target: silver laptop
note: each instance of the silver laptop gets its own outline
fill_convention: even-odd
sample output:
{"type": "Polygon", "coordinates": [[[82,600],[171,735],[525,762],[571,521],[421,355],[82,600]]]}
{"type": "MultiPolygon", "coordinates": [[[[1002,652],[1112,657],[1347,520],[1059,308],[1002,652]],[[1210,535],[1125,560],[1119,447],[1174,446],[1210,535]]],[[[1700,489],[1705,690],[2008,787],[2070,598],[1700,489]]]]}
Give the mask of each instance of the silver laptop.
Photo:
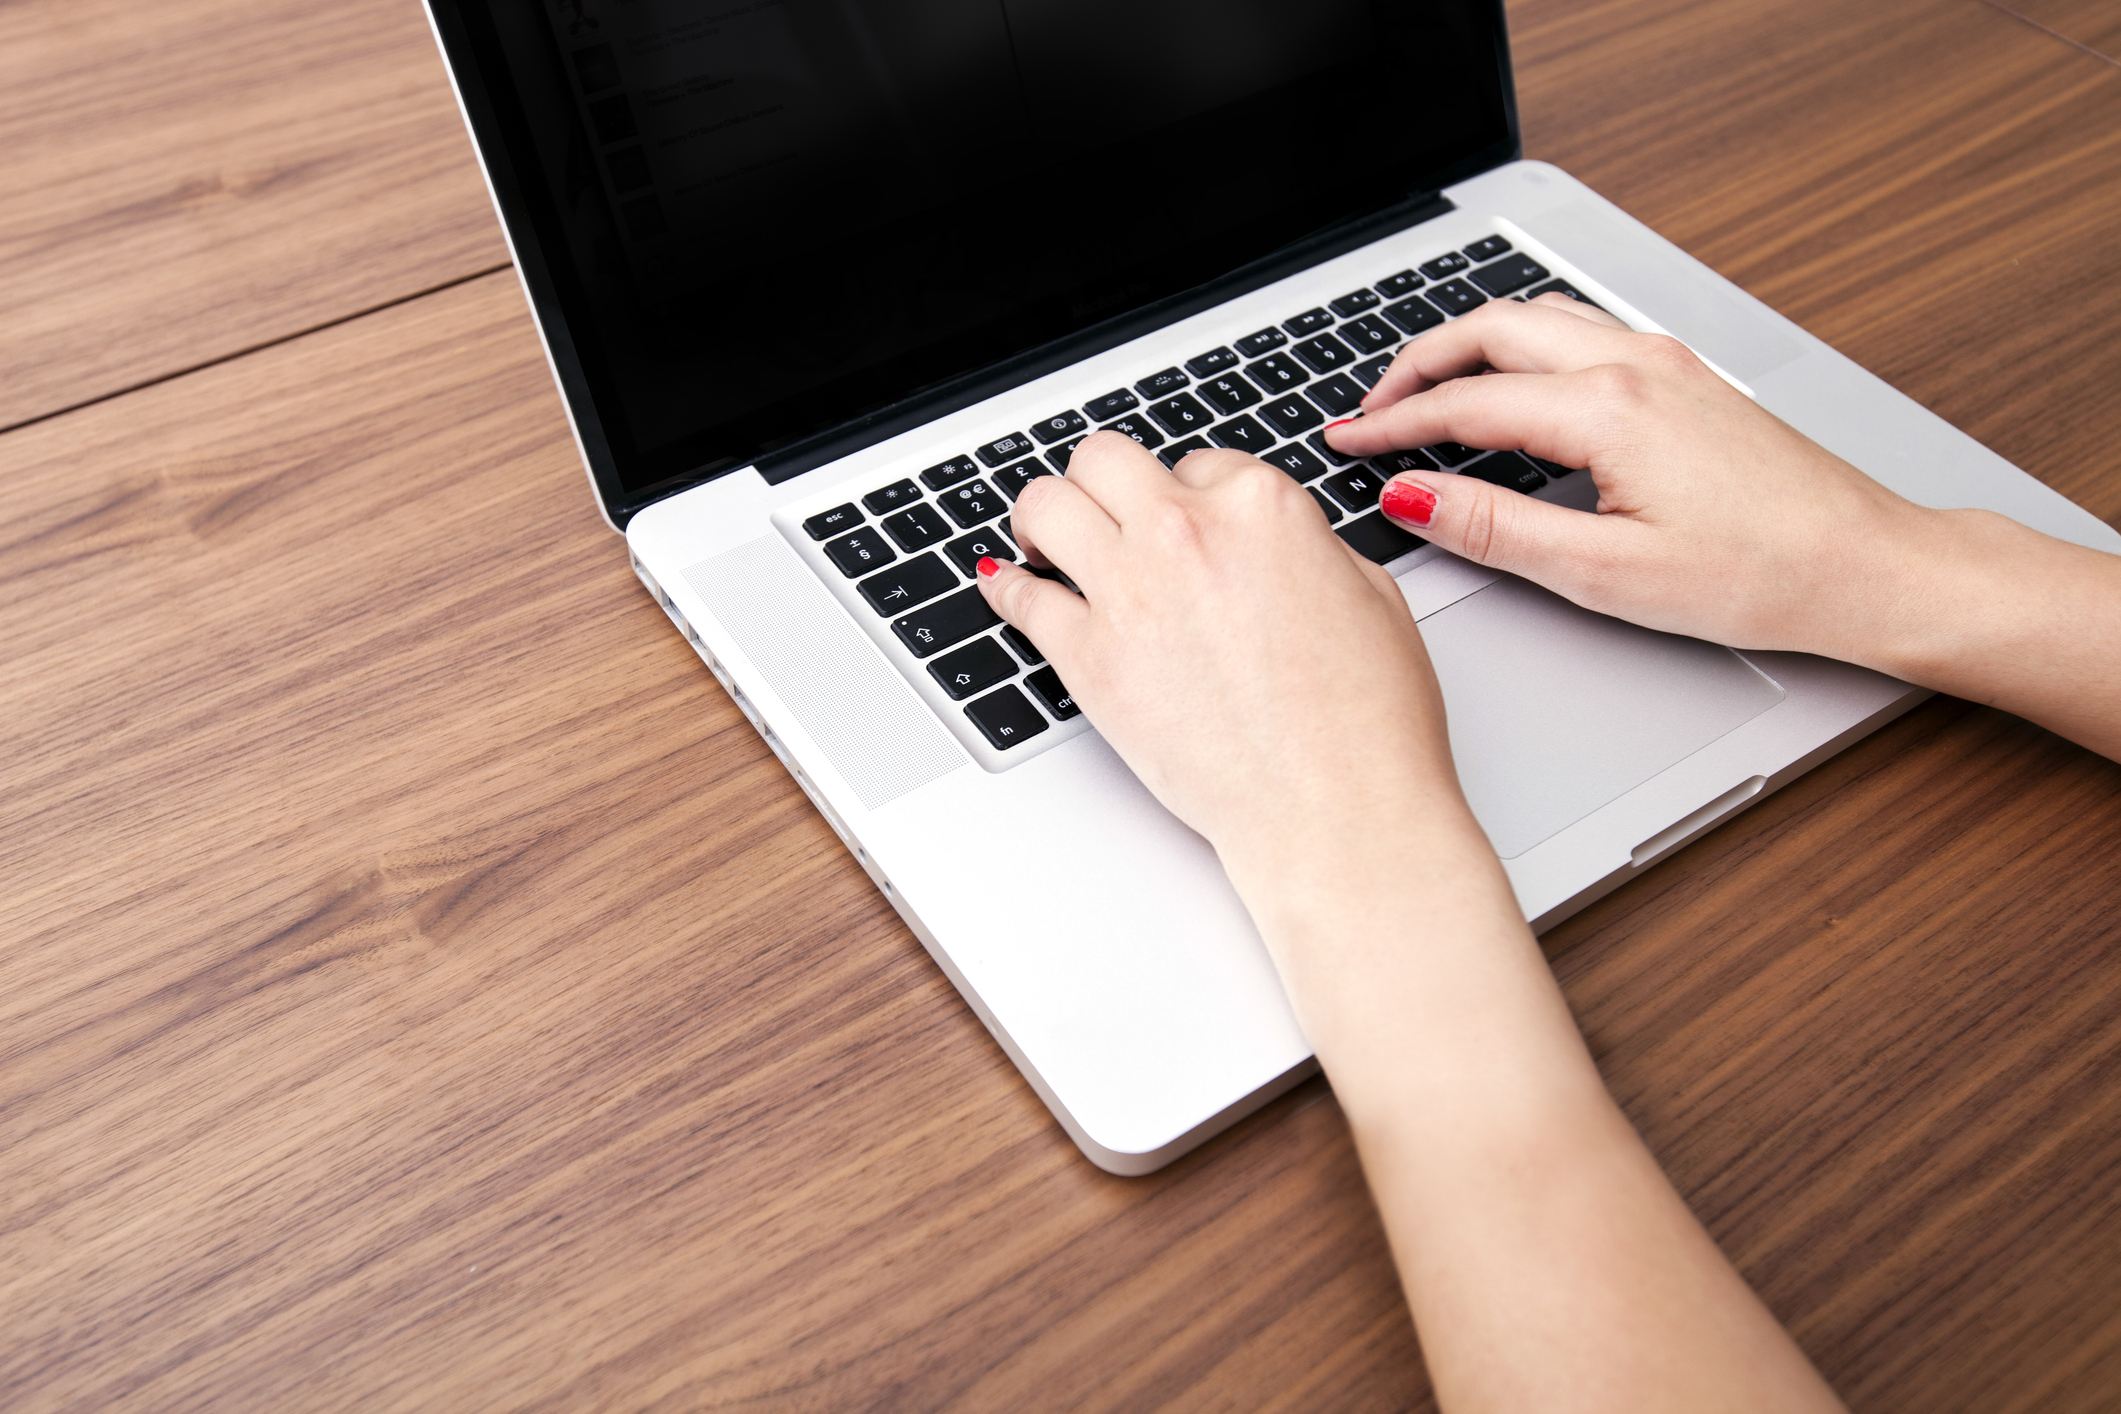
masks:
{"type": "Polygon", "coordinates": [[[1626,626],[1427,546],[1380,518],[1378,488],[1395,467],[1435,466],[1580,508],[1596,500],[1589,475],[1504,450],[1442,446],[1359,463],[1326,448],[1319,428],[1351,409],[1405,340],[1489,301],[1558,290],[1685,341],[1744,393],[1903,494],[1934,506],[1984,505],[2066,540],[2117,550],[2121,537],[1731,285],[1555,167],[1521,159],[1501,3],[1486,0],[429,0],[429,9],[600,505],[645,585],[1091,1161],[1121,1175],[1160,1167],[1316,1071],[1260,940],[1207,845],[1163,810],[1100,738],[1034,644],[995,621],[973,584],[980,555],[1015,556],[1009,508],[1032,477],[1064,473],[1075,442],[1101,426],[1128,432],[1168,462],[1202,444],[1253,451],[1311,489],[1334,531],[1397,577],[1437,663],[1461,779],[1535,929],[1552,925],[1921,700],[1922,691],[1872,672],[1794,653],[1748,653],[1626,626]]]}

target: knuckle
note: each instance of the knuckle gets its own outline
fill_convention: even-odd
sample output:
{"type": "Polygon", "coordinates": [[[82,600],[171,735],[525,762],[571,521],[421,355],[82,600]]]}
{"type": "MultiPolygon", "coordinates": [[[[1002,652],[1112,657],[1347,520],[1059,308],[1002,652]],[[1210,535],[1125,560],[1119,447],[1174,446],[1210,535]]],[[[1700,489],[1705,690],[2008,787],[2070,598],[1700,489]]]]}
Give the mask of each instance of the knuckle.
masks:
{"type": "Polygon", "coordinates": [[[1466,512],[1464,556],[1482,565],[1491,565],[1507,543],[1506,527],[1495,488],[1478,482],[1470,483],[1478,488],[1471,498],[1466,512]]]}
{"type": "Polygon", "coordinates": [[[1599,366],[1595,371],[1599,396],[1617,411],[1636,412],[1648,404],[1651,394],[1651,379],[1642,369],[1631,364],[1613,363],[1599,366]]]}
{"type": "Polygon", "coordinates": [[[1698,357],[1681,340],[1666,334],[1657,333],[1641,335],[1646,361],[1665,371],[1693,371],[1701,366],[1698,357]]]}

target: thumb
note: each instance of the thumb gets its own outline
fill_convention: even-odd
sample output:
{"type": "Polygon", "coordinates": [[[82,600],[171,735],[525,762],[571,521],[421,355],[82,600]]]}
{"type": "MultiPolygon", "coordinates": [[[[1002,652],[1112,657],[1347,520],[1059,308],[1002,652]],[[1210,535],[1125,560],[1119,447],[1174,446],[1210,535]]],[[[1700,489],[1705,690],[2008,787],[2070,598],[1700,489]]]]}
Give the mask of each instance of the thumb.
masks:
{"type": "Polygon", "coordinates": [[[1528,579],[1569,597],[1594,575],[1594,566],[1612,559],[1615,537],[1626,532],[1613,518],[1548,503],[1470,476],[1436,472],[1396,474],[1384,487],[1379,505],[1388,519],[1463,558],[1528,579]]]}

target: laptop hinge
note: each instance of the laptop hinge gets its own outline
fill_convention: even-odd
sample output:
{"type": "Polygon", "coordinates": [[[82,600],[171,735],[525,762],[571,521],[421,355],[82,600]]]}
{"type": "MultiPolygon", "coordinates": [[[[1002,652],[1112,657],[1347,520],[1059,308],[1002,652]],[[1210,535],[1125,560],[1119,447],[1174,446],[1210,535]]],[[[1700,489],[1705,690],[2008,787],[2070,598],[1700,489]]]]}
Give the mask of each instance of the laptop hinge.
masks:
{"type": "Polygon", "coordinates": [[[954,380],[930,388],[880,410],[762,457],[754,465],[768,484],[777,484],[998,394],[1392,234],[1456,210],[1440,191],[1419,194],[1376,212],[1336,224],[1203,285],[1131,311],[954,380]]]}

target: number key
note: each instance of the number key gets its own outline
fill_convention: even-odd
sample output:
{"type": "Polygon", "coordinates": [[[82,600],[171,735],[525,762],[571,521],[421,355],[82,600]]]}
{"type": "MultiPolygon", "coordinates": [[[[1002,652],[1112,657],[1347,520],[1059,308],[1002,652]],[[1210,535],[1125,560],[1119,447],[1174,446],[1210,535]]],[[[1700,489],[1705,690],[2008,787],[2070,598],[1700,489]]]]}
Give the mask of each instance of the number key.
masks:
{"type": "Polygon", "coordinates": [[[883,521],[883,527],[900,548],[910,553],[923,549],[947,537],[950,529],[946,521],[930,505],[918,504],[883,521]]]}
{"type": "Polygon", "coordinates": [[[1151,419],[1173,436],[1185,436],[1205,429],[1212,420],[1207,412],[1197,400],[1188,394],[1179,394],[1149,406],[1147,412],[1151,419]]]}
{"type": "Polygon", "coordinates": [[[939,498],[944,509],[961,528],[967,529],[1000,515],[1006,508],[1000,495],[983,480],[976,480],[945,493],[939,498]]]}

